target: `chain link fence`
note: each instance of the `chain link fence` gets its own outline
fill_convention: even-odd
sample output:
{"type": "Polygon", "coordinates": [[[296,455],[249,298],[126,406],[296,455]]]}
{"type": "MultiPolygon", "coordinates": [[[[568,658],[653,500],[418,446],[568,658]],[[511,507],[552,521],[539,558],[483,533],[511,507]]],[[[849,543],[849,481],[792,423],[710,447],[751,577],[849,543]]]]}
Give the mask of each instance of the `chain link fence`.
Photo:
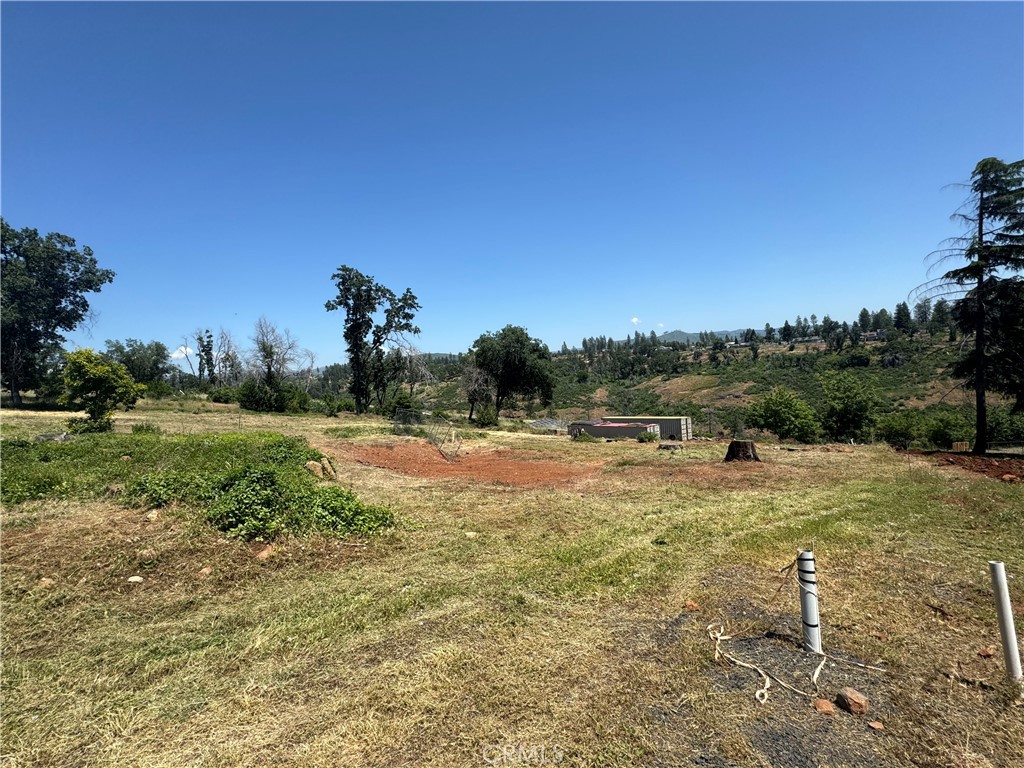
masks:
{"type": "Polygon", "coordinates": [[[437,447],[446,460],[452,461],[456,459],[462,445],[462,437],[458,430],[445,418],[428,413],[409,409],[397,409],[393,421],[393,432],[397,435],[408,435],[426,438],[430,442],[437,447]]]}

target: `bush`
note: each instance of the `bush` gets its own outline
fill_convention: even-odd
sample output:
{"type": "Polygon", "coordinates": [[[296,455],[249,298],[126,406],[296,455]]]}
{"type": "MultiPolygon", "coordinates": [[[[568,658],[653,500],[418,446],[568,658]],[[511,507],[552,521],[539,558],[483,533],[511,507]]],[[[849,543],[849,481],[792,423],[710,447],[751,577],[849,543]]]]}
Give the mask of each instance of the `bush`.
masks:
{"type": "Polygon", "coordinates": [[[597,443],[602,441],[600,439],[584,431],[581,431],[571,438],[574,442],[585,443],[597,443]]]}
{"type": "Polygon", "coordinates": [[[227,386],[214,387],[209,391],[208,396],[211,402],[226,404],[237,403],[239,400],[239,389],[235,387],[227,386]]]}
{"type": "Polygon", "coordinates": [[[62,375],[64,390],[59,399],[60,404],[81,408],[88,414],[88,420],[74,419],[68,422],[69,431],[82,432],[92,432],[107,431],[111,430],[110,418],[117,405],[133,406],[146,388],[135,382],[125,366],[107,359],[90,349],[82,349],[68,354],[62,375]]]}
{"type": "Polygon", "coordinates": [[[973,423],[961,414],[947,411],[939,413],[932,417],[925,426],[924,433],[925,439],[935,447],[943,449],[950,449],[955,441],[973,441],[975,428],[973,423]]]}
{"type": "Polygon", "coordinates": [[[108,416],[96,419],[92,418],[82,418],[74,417],[67,420],[66,424],[68,432],[72,434],[84,434],[110,432],[113,428],[113,420],[108,416]]]}
{"type": "Polygon", "coordinates": [[[812,442],[819,436],[821,428],[813,409],[795,393],[782,387],[776,387],[747,410],[747,423],[752,427],[772,432],[781,440],[794,439],[800,442],[812,442]]]}
{"type": "Polygon", "coordinates": [[[285,396],[279,384],[275,381],[268,383],[251,379],[242,383],[238,389],[238,401],[241,408],[248,410],[260,412],[285,412],[285,396]]]}
{"type": "Polygon", "coordinates": [[[323,398],[311,399],[308,404],[308,408],[309,412],[331,417],[335,417],[338,412],[335,399],[330,395],[325,395],[323,398]]]}
{"type": "Polygon", "coordinates": [[[475,420],[476,426],[485,427],[493,427],[498,425],[498,414],[496,410],[493,406],[483,406],[477,413],[475,420]]]}
{"type": "Polygon", "coordinates": [[[173,396],[174,390],[168,382],[162,380],[158,380],[147,383],[144,396],[149,399],[160,400],[164,398],[173,396]]]}
{"type": "Polygon", "coordinates": [[[288,385],[283,388],[283,397],[284,411],[291,413],[301,413],[309,410],[309,404],[311,399],[307,392],[295,385],[288,385]]]}
{"type": "Polygon", "coordinates": [[[160,434],[162,431],[159,426],[150,422],[144,422],[132,425],[132,434],[138,435],[141,434],[160,434]]]}
{"type": "Polygon", "coordinates": [[[638,442],[645,443],[657,442],[661,439],[659,433],[649,432],[641,432],[637,438],[638,442]]]}
{"type": "Polygon", "coordinates": [[[921,412],[912,410],[903,410],[888,414],[879,419],[876,428],[876,436],[895,448],[908,449],[914,441],[920,439],[925,430],[926,420],[921,412]]]}
{"type": "Polygon", "coordinates": [[[389,509],[362,504],[352,492],[330,485],[317,485],[309,475],[292,473],[282,469],[251,466],[228,475],[219,484],[217,500],[209,509],[207,519],[219,529],[247,540],[273,538],[283,533],[303,534],[312,532],[355,533],[368,534],[393,524],[393,516],[389,509]]]}

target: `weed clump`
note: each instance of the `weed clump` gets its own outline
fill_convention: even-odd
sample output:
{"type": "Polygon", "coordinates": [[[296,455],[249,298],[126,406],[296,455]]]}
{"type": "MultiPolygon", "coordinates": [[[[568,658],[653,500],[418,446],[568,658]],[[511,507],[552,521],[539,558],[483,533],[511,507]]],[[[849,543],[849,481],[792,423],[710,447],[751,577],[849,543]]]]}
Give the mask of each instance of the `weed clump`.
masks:
{"type": "Polygon", "coordinates": [[[572,437],[573,441],[579,443],[597,443],[602,441],[600,439],[586,432],[581,431],[572,437]]]}
{"type": "Polygon", "coordinates": [[[660,437],[658,433],[650,432],[643,432],[638,435],[637,440],[641,443],[645,443],[656,442],[660,440],[660,437]]]}
{"type": "Polygon", "coordinates": [[[131,435],[109,433],[84,435],[70,443],[0,440],[0,495],[4,504],[19,504],[28,500],[49,498],[74,499],[102,497],[112,485],[124,487],[123,502],[129,505],[154,508],[180,504],[205,511],[203,517],[219,529],[245,539],[269,539],[284,533],[307,534],[312,532],[368,534],[393,524],[392,511],[362,504],[351,491],[318,482],[303,466],[309,461],[320,461],[323,457],[302,439],[267,433],[205,435],[184,437],[159,435],[145,429],[131,435]]]}
{"type": "Polygon", "coordinates": [[[393,524],[393,514],[385,508],[365,505],[350,491],[334,486],[317,484],[307,476],[293,473],[283,468],[248,467],[222,479],[217,499],[207,512],[207,519],[218,529],[248,540],[273,538],[283,533],[304,534],[315,532],[368,534],[393,524]]]}

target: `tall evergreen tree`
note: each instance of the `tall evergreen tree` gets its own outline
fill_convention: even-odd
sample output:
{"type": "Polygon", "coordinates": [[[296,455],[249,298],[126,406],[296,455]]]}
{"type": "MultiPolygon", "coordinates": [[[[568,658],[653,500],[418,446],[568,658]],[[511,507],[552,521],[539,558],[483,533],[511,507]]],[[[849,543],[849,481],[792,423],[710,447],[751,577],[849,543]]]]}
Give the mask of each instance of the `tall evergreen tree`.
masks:
{"type": "MultiPolygon", "coordinates": [[[[976,409],[976,431],[974,452],[980,454],[987,450],[988,426],[986,395],[990,377],[995,381],[1009,375],[1011,383],[1024,376],[1024,366],[1005,372],[998,369],[999,362],[1007,359],[1007,355],[989,345],[994,329],[992,323],[998,317],[1004,323],[1015,323],[1014,317],[1005,313],[1024,312],[1012,299],[1016,294],[1003,284],[1007,273],[1024,271],[1024,159],[1008,163],[992,157],[979,161],[972,174],[968,199],[954,217],[966,226],[967,233],[950,241],[951,247],[935,252],[939,264],[954,259],[964,259],[968,264],[947,271],[936,281],[939,286],[955,286],[966,292],[956,303],[956,320],[961,329],[974,334],[974,346],[968,366],[973,372],[976,409]]],[[[1013,335],[1008,340],[1004,335],[1003,342],[1015,343],[1013,335]]]]}

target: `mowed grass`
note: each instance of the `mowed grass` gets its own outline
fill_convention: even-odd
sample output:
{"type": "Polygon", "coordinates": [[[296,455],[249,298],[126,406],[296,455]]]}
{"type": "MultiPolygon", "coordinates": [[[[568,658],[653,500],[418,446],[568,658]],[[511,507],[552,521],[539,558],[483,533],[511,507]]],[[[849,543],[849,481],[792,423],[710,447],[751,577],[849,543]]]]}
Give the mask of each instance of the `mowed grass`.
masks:
{"type": "MultiPolygon", "coordinates": [[[[872,750],[867,765],[1013,765],[1024,749],[1024,724],[1011,687],[1004,683],[986,560],[1003,559],[1010,574],[1024,574],[1022,486],[937,468],[879,447],[796,451],[760,446],[761,465],[723,465],[724,444],[695,442],[672,454],[636,443],[576,445],[563,438],[492,432],[470,450],[506,449],[557,462],[600,464],[601,471],[553,486],[527,489],[463,478],[418,478],[335,457],[340,482],[368,503],[388,506],[398,517],[395,529],[362,540],[315,537],[278,540],[271,551],[213,531],[189,507],[149,510],[99,496],[29,501],[3,509],[3,756],[8,765],[271,766],[471,766],[540,760],[540,747],[567,765],[687,765],[702,757],[714,765],[784,765],[756,736],[762,729],[809,720],[831,743],[872,750]],[[864,675],[861,685],[886,729],[876,733],[850,714],[827,720],[809,710],[809,701],[774,686],[767,705],[756,704],[757,674],[716,665],[706,626],[718,622],[738,638],[760,639],[799,624],[798,588],[778,572],[805,546],[815,550],[821,575],[823,631],[828,652],[889,669],[864,675]],[[524,747],[525,752],[494,752],[494,745],[524,747]],[[977,655],[994,645],[994,659],[977,655]]],[[[195,414],[143,408],[116,420],[120,432],[147,421],[170,435],[253,430],[303,436],[320,449],[341,440],[388,442],[386,424],[372,419],[263,417],[220,408],[195,414]]],[[[58,430],[62,414],[4,412],[4,439],[58,430]]],[[[838,672],[825,671],[819,694],[834,697],[838,672]]],[[[1019,609],[1022,587],[1011,586],[1019,609]]],[[[806,678],[789,682],[812,691],[806,678]]]]}

